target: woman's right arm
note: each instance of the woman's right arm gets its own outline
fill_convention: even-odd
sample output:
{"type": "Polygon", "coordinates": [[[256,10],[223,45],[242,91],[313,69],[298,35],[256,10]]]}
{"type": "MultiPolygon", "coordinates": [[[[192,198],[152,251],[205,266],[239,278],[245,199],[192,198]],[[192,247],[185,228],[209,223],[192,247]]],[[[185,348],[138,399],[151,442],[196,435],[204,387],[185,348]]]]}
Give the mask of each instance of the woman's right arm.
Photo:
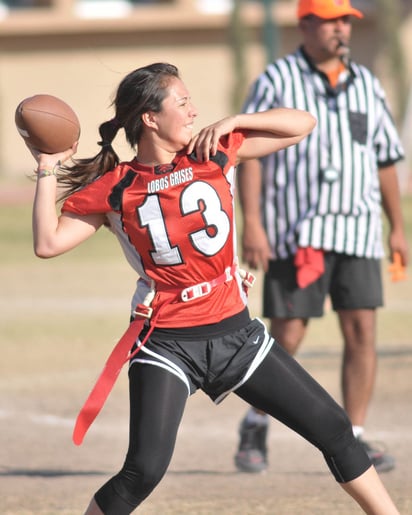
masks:
{"type": "Polygon", "coordinates": [[[80,216],[67,213],[58,216],[56,209],[57,191],[57,177],[52,173],[59,162],[61,163],[73,155],[75,149],[60,154],[52,155],[40,154],[30,148],[30,150],[38,163],[37,176],[37,181],[32,214],[32,224],[34,251],[38,257],[47,258],[57,256],[74,248],[84,241],[98,230],[105,220],[105,214],[96,214],[84,216],[80,216]]]}

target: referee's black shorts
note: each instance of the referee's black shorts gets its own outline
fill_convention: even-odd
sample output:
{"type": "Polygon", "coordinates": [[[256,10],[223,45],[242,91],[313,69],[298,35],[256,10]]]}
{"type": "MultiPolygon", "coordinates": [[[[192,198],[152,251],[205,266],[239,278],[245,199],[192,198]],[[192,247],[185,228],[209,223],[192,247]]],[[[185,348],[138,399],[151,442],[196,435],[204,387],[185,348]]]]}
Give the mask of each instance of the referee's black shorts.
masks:
{"type": "Polygon", "coordinates": [[[381,262],[377,259],[360,258],[332,252],[327,252],[325,256],[325,273],[316,281],[305,288],[299,288],[296,282],[296,269],[292,257],[285,260],[274,260],[270,262],[269,269],[264,278],[263,295],[263,316],[269,318],[309,318],[322,316],[325,299],[328,294],[334,310],[357,309],[374,309],[383,305],[383,295],[381,269],[381,262]]]}

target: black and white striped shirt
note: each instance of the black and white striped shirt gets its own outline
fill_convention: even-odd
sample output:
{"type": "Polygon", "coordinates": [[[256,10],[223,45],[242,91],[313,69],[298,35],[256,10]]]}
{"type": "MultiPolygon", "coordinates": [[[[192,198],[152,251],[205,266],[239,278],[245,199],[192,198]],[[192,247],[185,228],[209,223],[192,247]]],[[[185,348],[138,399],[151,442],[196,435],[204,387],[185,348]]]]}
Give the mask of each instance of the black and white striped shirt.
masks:
{"type": "Polygon", "coordinates": [[[295,254],[297,247],[312,247],[361,257],[378,258],[383,256],[381,205],[378,168],[395,163],[403,157],[403,150],[381,86],[377,78],[366,68],[353,62],[340,76],[337,89],[331,88],[325,76],[314,68],[301,49],[270,64],[253,85],[245,106],[244,112],[261,111],[280,106],[297,108],[309,111],[317,118],[317,125],[311,134],[297,145],[285,149],[262,159],[263,186],[262,191],[262,215],[274,256],[282,259],[295,254]]]}

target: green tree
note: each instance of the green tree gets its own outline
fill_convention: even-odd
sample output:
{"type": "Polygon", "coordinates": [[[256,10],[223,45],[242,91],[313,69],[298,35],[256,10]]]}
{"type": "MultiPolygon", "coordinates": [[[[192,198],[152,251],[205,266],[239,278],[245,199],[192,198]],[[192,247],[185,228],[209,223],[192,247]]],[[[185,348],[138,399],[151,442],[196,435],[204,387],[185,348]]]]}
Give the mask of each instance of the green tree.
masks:
{"type": "MultiPolygon", "coordinates": [[[[244,102],[247,91],[248,82],[246,60],[246,49],[250,34],[249,29],[242,17],[242,7],[247,0],[233,0],[233,6],[230,19],[230,42],[233,58],[234,82],[232,98],[232,107],[234,112],[238,112],[244,102]]],[[[277,0],[260,0],[263,11],[262,44],[266,54],[266,62],[272,62],[276,57],[278,42],[277,43],[278,28],[272,16],[272,8],[277,0]]]]}
{"type": "Polygon", "coordinates": [[[402,10],[402,2],[399,0],[376,0],[377,11],[378,15],[378,32],[381,36],[380,40],[383,50],[385,65],[390,75],[395,91],[395,102],[394,109],[401,117],[405,111],[407,104],[409,91],[406,67],[405,58],[400,39],[400,29],[403,15],[402,10]]]}
{"type": "Polygon", "coordinates": [[[242,5],[245,0],[233,0],[233,6],[230,18],[230,28],[229,32],[230,38],[230,46],[232,51],[233,63],[233,74],[234,80],[232,98],[232,108],[233,112],[239,112],[245,97],[247,86],[247,78],[245,52],[247,41],[247,30],[242,18],[242,5]]]}

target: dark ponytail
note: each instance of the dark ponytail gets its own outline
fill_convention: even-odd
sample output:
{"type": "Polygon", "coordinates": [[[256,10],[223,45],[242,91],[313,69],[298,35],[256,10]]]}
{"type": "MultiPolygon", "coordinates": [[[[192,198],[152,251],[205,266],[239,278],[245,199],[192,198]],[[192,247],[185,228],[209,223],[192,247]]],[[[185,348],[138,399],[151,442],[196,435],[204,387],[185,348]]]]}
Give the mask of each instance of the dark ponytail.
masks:
{"type": "Polygon", "coordinates": [[[99,153],[91,158],[77,159],[73,159],[73,166],[63,166],[60,168],[61,172],[56,176],[59,184],[66,186],[63,193],[60,195],[59,200],[63,200],[79,189],[94,181],[96,178],[110,170],[114,169],[120,162],[119,157],[112,147],[112,143],[120,127],[115,119],[102,123],[99,127],[99,133],[102,139],[97,143],[102,147],[99,153]]]}

